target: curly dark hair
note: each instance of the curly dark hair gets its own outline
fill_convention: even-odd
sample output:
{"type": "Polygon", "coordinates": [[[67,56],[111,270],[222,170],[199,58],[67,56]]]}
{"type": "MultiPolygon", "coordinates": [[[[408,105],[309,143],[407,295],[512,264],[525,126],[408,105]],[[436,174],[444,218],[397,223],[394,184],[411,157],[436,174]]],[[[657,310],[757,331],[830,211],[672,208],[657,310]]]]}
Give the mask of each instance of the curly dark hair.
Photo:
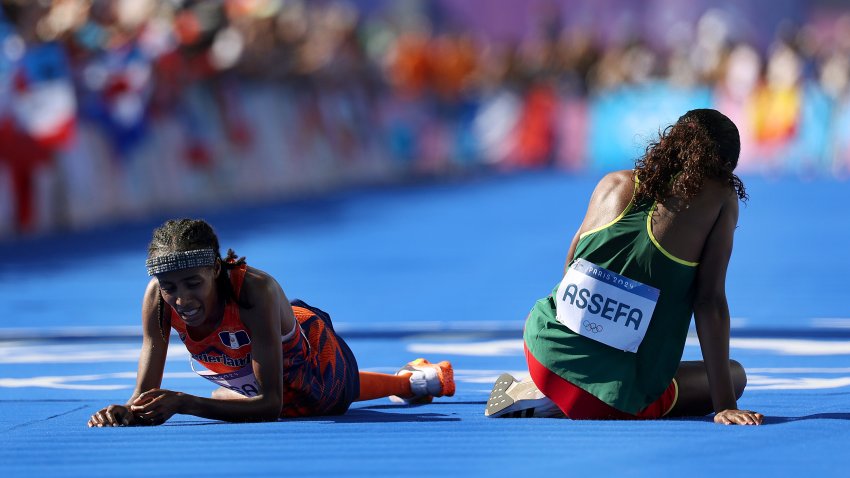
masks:
{"type": "MultiPolygon", "coordinates": [[[[154,230],[152,239],[148,247],[148,259],[172,253],[209,248],[213,249],[222,267],[222,272],[216,279],[216,288],[219,294],[226,302],[233,301],[246,308],[250,308],[250,304],[244,303],[237,297],[230,281],[230,270],[245,264],[245,257],[238,257],[232,249],[228,249],[226,257],[222,260],[219,248],[219,240],[212,227],[205,221],[198,219],[175,219],[166,222],[154,230]]],[[[158,320],[160,331],[164,341],[166,341],[166,330],[170,330],[170,314],[164,314],[164,301],[160,293],[158,296],[158,320]],[[166,315],[169,320],[165,327],[166,315]]]]}
{"type": "Polygon", "coordinates": [[[660,202],[672,196],[681,199],[685,204],[699,192],[705,180],[711,178],[718,179],[728,184],[742,201],[749,199],[742,181],[733,172],[737,165],[740,152],[740,139],[738,129],[730,119],[718,111],[711,109],[695,109],[689,111],[679,118],[676,123],[659,132],[659,140],[650,142],[641,158],[636,161],[635,172],[641,183],[637,195],[638,199],[648,199],[660,202]]]}

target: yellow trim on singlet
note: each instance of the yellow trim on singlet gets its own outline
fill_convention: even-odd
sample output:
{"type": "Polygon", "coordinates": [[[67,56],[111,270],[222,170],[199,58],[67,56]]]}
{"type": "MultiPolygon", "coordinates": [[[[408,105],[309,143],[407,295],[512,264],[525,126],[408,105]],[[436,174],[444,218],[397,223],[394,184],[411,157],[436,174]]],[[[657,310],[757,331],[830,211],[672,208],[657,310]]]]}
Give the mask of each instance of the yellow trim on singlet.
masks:
{"type": "Polygon", "coordinates": [[[682,265],[693,267],[697,267],[699,263],[697,262],[686,261],[675,256],[670,253],[662,247],[653,234],[651,224],[653,215],[658,203],[655,201],[647,216],[646,226],[648,235],[650,239],[657,249],[670,259],[682,265]]]}
{"type": "Polygon", "coordinates": [[[662,415],[662,417],[667,416],[673,409],[676,405],[679,397],[679,387],[677,382],[675,378],[671,380],[675,390],[674,398],[671,404],[668,408],[662,415]]]}
{"type": "Polygon", "coordinates": [[[590,230],[583,233],[579,236],[579,240],[590,234],[598,232],[612,226],[622,219],[630,210],[634,204],[635,197],[639,183],[639,179],[635,176],[635,182],[633,190],[633,194],[626,208],[614,219],[610,222],[604,225],[590,230]]]}

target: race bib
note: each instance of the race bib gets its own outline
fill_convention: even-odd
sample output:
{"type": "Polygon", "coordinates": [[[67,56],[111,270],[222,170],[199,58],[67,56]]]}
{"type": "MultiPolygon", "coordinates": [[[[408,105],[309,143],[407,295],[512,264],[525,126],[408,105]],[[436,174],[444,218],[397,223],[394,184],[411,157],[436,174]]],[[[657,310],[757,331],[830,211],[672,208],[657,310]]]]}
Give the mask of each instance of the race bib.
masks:
{"type": "Polygon", "coordinates": [[[194,365],[194,360],[190,360],[191,368],[200,376],[215,383],[220,386],[228,389],[247,397],[252,397],[260,394],[260,388],[256,381],[253,371],[252,365],[250,363],[236,371],[227,373],[219,374],[205,369],[197,370],[194,365]]]}
{"type": "Polygon", "coordinates": [[[624,351],[636,352],[644,337],[660,294],[659,290],[596,265],[583,259],[576,259],[569,268],[562,281],[555,296],[557,320],[575,333],[624,351]]]}

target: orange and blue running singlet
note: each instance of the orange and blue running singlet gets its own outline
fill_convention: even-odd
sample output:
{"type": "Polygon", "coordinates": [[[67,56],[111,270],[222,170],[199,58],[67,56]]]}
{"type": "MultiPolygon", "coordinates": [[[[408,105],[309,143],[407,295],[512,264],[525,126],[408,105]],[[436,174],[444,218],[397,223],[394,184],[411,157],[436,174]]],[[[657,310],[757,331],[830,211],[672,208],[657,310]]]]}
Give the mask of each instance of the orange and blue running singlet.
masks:
{"type": "MultiPolygon", "coordinates": [[[[336,335],[329,314],[297,299],[290,303],[296,319],[295,330],[282,338],[283,366],[283,400],[280,417],[295,417],[343,414],[359,394],[359,371],[354,355],[342,338],[336,335]]],[[[251,335],[240,319],[238,304],[230,300],[226,305],[223,319],[217,329],[202,339],[195,341],[187,333],[185,325],[172,308],[171,324],[194,360],[209,371],[197,371],[202,376],[245,396],[252,396],[260,393],[253,375],[251,360],[251,335]]],[[[239,296],[247,267],[243,265],[230,271],[230,278],[235,294],[239,296]]]]}

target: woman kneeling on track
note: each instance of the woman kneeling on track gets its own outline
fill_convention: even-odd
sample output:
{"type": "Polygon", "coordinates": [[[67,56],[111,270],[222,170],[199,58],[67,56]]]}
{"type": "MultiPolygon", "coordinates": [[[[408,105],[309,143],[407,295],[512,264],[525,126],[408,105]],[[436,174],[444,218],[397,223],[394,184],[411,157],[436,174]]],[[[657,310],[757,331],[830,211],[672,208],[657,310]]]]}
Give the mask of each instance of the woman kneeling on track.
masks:
{"type": "Polygon", "coordinates": [[[151,280],[144,295],[142,311],[143,341],[135,390],[126,405],[111,405],[94,414],[87,423],[91,426],[158,425],[177,413],[233,422],[275,420],[281,417],[299,417],[343,414],[352,402],[385,397],[408,403],[429,403],[433,397],[453,396],[455,388],[451,363],[432,364],[422,358],[410,362],[395,375],[361,372],[349,347],[335,332],[328,314],[301,301],[289,301],[277,281],[267,273],[249,266],[230,249],[225,259],[220,256],[218,237],[204,220],[170,220],[154,231],[146,263],[151,280]],[[221,386],[208,399],[160,388],[172,327],[200,367],[197,373],[221,386]]]}
{"type": "Polygon", "coordinates": [[[746,384],[746,375],[740,363],[729,360],[729,313],[725,290],[725,278],[738,216],[738,201],[748,199],[743,184],[733,171],[738,161],[741,141],[735,124],[716,110],[700,109],[687,112],[650,144],[634,169],[609,173],[598,183],[591,197],[587,213],[569,249],[565,274],[550,296],[536,302],[526,321],[523,341],[531,379],[520,382],[507,373],[498,378],[484,412],[490,417],[565,416],[574,419],[652,419],[675,416],[702,416],[714,412],[715,423],[757,425],[764,419],[760,413],[738,409],[737,404],[746,384]],[[680,362],[693,314],[704,361],[680,362]]]}

